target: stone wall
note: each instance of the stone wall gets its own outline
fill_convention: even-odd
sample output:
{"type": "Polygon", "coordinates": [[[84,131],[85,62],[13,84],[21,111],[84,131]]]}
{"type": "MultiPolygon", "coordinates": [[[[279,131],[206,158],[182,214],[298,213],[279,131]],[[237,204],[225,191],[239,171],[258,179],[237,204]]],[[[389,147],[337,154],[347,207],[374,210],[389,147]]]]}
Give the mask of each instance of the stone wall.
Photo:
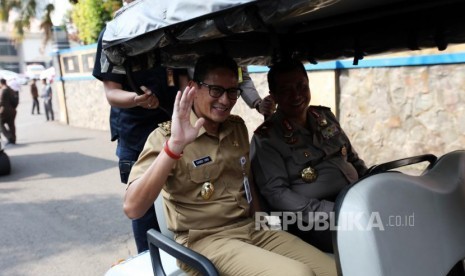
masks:
{"type": "Polygon", "coordinates": [[[65,81],[64,85],[68,122],[70,126],[102,130],[109,130],[109,115],[110,107],[106,99],[103,89],[103,84],[99,81],[95,79],[90,80],[81,80],[65,81]]]}
{"type": "Polygon", "coordinates": [[[378,68],[369,68],[345,70],[340,71],[339,78],[339,103],[339,115],[341,124],[349,136],[358,152],[366,161],[370,165],[416,155],[430,153],[440,156],[451,151],[465,148],[465,65],[442,65],[436,66],[378,68]]]}

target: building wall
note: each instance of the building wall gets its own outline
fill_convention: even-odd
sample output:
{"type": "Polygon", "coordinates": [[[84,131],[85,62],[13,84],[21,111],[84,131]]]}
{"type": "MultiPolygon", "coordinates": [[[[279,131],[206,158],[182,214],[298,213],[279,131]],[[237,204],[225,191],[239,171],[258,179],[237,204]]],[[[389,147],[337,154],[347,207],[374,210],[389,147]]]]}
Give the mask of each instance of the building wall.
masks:
{"type": "MultiPolygon", "coordinates": [[[[26,32],[22,41],[15,43],[12,39],[12,32],[13,24],[11,16],[10,18],[11,23],[0,22],[0,68],[17,72],[18,73],[24,73],[26,70],[26,65],[33,64],[39,64],[43,65],[47,68],[51,66],[52,61],[52,57],[51,53],[55,45],[52,41],[48,41],[44,46],[44,37],[43,30],[40,29],[40,21],[36,19],[32,19],[31,24],[31,29],[26,32]]],[[[56,33],[54,33],[53,39],[56,39],[56,33]]],[[[75,42],[72,42],[73,46],[77,46],[75,42]]]]}
{"type": "Polygon", "coordinates": [[[53,58],[48,54],[50,51],[50,41],[44,48],[43,41],[43,35],[35,33],[26,33],[25,37],[23,41],[15,44],[10,38],[11,34],[4,32],[5,33],[0,32],[0,68],[17,72],[18,73],[24,73],[26,69],[26,65],[36,63],[43,65],[48,68],[53,58]]]}
{"type": "MultiPolygon", "coordinates": [[[[79,127],[102,130],[109,130],[109,117],[110,107],[105,97],[105,94],[103,90],[103,85],[100,81],[94,80],[86,80],[64,81],[64,96],[66,104],[68,125],[79,127]]],[[[61,113],[62,108],[60,110],[61,113]]]]}
{"type": "Polygon", "coordinates": [[[15,44],[9,38],[5,33],[0,32],[0,69],[12,71],[20,73],[21,65],[20,52],[17,48],[15,44]]]}

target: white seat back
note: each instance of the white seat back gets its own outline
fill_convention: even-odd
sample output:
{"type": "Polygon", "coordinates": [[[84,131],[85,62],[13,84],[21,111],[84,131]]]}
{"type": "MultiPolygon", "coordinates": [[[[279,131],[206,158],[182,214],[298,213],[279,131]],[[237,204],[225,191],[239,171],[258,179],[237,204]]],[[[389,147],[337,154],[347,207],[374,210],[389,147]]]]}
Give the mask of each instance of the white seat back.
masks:
{"type": "Polygon", "coordinates": [[[163,197],[161,193],[160,194],[155,201],[154,205],[157,219],[159,227],[162,234],[172,239],[174,238],[174,234],[170,230],[169,231],[167,226],[163,204],[163,197]]]}
{"type": "Polygon", "coordinates": [[[420,176],[411,176],[396,172],[387,172],[371,176],[360,181],[347,191],[337,211],[337,223],[339,228],[336,233],[337,254],[341,272],[345,276],[401,275],[444,276],[459,261],[465,259],[465,151],[455,151],[445,155],[436,162],[432,168],[420,176]]]}

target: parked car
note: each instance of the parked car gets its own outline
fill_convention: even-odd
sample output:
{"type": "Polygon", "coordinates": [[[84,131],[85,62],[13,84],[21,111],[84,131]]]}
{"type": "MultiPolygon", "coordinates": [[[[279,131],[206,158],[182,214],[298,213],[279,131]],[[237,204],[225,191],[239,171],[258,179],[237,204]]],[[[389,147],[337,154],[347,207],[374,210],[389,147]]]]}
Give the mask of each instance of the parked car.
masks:
{"type": "Polygon", "coordinates": [[[27,84],[28,80],[25,76],[12,71],[6,70],[0,70],[0,78],[7,80],[7,84],[13,89],[16,91],[19,91],[21,85],[23,85],[27,84]]]}
{"type": "Polygon", "coordinates": [[[25,74],[27,78],[32,79],[40,79],[40,77],[45,68],[43,65],[39,64],[29,64],[31,65],[27,65],[26,68],[25,74]]]}

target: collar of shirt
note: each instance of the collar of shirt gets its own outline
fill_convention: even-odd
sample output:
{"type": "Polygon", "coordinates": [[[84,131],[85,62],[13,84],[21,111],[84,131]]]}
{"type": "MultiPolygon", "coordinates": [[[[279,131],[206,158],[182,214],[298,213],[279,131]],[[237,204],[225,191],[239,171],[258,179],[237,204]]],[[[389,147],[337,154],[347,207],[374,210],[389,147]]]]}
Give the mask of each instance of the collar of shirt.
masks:
{"type": "MultiPolygon", "coordinates": [[[[232,122],[230,122],[229,117],[226,121],[220,124],[219,133],[219,139],[220,141],[224,139],[226,137],[233,131],[232,122]]],[[[193,125],[195,125],[195,123],[198,119],[197,115],[194,112],[192,108],[190,115],[190,123],[193,125]]],[[[197,136],[197,138],[207,133],[204,127],[201,127],[199,132],[197,136]]]]}

